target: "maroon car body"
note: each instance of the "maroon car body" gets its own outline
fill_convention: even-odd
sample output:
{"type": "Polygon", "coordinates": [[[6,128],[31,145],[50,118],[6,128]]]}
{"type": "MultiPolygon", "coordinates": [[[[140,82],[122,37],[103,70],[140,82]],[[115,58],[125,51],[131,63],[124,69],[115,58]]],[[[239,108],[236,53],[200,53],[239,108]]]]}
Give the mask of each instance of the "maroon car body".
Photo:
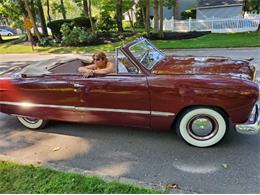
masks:
{"type": "MultiPolygon", "coordinates": [[[[259,119],[257,103],[259,92],[259,85],[253,81],[255,73],[255,67],[246,61],[220,57],[194,57],[166,56],[154,47],[145,39],[141,38],[117,49],[115,64],[119,67],[126,58],[135,71],[119,71],[115,74],[101,75],[85,78],[77,72],[78,67],[87,65],[90,61],[84,61],[79,59],[69,60],[65,62],[57,62],[50,66],[31,65],[23,67],[15,67],[2,73],[0,79],[0,100],[1,112],[24,118],[33,124],[33,120],[53,120],[127,126],[167,130],[172,128],[175,123],[181,123],[182,116],[197,108],[211,109],[220,113],[226,121],[231,122],[238,131],[244,133],[257,133],[259,129],[259,119]]],[[[215,119],[209,115],[197,114],[196,123],[206,121],[206,126],[190,123],[190,129],[206,128],[211,129],[208,134],[212,134],[213,130],[222,128],[218,123],[214,123],[215,119]]],[[[203,145],[191,143],[184,138],[189,143],[196,146],[203,147],[215,144],[210,143],[203,145]]],[[[200,139],[195,137],[195,141],[200,139]]]]}

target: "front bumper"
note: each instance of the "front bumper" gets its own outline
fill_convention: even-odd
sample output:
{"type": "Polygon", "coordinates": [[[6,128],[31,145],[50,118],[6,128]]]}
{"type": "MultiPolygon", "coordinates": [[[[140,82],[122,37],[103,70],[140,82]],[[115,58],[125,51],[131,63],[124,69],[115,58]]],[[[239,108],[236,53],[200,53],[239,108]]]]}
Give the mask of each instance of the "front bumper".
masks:
{"type": "Polygon", "coordinates": [[[253,122],[249,122],[241,124],[237,124],[235,127],[237,132],[244,134],[257,134],[260,130],[260,106],[259,102],[254,106],[256,106],[255,113],[250,113],[253,114],[254,114],[254,120],[253,122]]]}

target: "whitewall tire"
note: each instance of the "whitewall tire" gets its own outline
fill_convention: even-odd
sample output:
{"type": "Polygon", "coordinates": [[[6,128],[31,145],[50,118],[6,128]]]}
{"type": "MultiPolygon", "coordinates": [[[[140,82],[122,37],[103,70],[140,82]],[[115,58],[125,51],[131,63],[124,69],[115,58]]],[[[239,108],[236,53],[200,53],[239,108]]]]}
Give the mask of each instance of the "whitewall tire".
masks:
{"type": "Polygon", "coordinates": [[[183,140],[192,145],[198,147],[209,147],[214,145],[220,141],[225,135],[227,131],[228,125],[227,119],[225,115],[220,111],[215,110],[210,108],[199,107],[197,108],[189,109],[182,114],[177,120],[176,124],[177,132],[183,140]]]}
{"type": "Polygon", "coordinates": [[[17,116],[18,120],[26,127],[30,129],[40,129],[44,127],[47,123],[47,121],[46,120],[38,119],[27,117],[25,117],[17,116]]]}

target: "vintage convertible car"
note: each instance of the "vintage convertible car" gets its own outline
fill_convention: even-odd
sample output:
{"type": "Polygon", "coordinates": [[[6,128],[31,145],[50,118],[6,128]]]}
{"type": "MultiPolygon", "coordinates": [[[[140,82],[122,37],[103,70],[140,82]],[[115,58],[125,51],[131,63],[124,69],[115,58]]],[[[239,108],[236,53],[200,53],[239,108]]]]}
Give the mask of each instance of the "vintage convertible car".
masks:
{"type": "Polygon", "coordinates": [[[256,70],[254,66],[246,60],[234,60],[222,57],[193,57],[167,56],[143,37],[116,49],[115,61],[117,68],[117,73],[105,75],[97,75],[87,78],[83,77],[77,71],[80,66],[85,66],[91,63],[91,59],[58,59],[38,62],[22,67],[14,67],[0,74],[0,100],[1,112],[17,116],[20,122],[27,127],[33,129],[42,128],[48,120],[54,120],[100,124],[117,125],[156,129],[173,129],[188,143],[194,146],[201,147],[211,146],[219,142],[227,132],[231,125],[239,132],[246,134],[253,134],[258,132],[260,128],[259,107],[257,103],[259,96],[259,86],[254,80],[256,70]]]}

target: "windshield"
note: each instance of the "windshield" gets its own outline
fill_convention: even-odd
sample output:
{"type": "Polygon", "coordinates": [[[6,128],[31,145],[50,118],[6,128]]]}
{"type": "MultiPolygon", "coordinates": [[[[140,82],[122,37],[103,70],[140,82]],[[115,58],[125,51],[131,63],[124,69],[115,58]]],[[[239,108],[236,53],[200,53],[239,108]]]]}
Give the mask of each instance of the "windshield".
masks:
{"type": "Polygon", "coordinates": [[[131,52],[134,56],[145,68],[149,69],[149,70],[153,68],[154,65],[162,59],[165,58],[165,54],[158,50],[156,47],[146,40],[144,40],[130,47],[130,50],[131,52]]]}

